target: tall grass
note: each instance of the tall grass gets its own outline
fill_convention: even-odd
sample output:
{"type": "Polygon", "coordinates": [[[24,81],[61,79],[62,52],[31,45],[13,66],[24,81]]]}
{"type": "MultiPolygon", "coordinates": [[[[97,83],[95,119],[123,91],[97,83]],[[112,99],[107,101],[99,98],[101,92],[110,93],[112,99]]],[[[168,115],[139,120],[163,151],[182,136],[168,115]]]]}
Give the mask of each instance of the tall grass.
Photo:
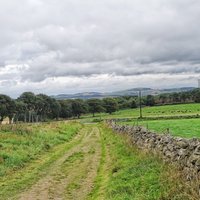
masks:
{"type": "Polygon", "coordinates": [[[63,143],[68,141],[76,134],[79,129],[81,125],[77,123],[73,122],[69,123],[61,123],[51,123],[32,125],[23,124],[15,125],[2,125],[0,132],[0,178],[6,175],[24,167],[28,163],[32,160],[36,159],[43,153],[49,150],[55,146],[63,143]]]}
{"type": "Polygon", "coordinates": [[[106,144],[109,148],[110,158],[110,162],[109,177],[105,191],[105,199],[109,199],[122,200],[126,199],[143,200],[153,200],[157,199],[168,200],[175,200],[198,199],[195,193],[191,194],[191,189],[184,181],[181,175],[175,167],[167,164],[157,157],[146,152],[140,151],[136,148],[130,143],[130,139],[127,137],[117,135],[110,130],[105,127],[103,128],[104,134],[103,138],[106,144]]]}

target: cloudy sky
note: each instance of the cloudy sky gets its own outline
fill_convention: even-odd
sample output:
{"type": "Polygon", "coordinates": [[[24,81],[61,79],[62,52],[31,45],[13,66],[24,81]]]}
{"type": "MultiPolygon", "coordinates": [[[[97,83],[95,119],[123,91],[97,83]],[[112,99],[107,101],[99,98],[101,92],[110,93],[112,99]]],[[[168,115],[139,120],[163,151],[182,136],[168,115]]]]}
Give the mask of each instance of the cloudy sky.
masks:
{"type": "Polygon", "coordinates": [[[163,88],[187,86],[197,86],[197,77],[200,77],[200,0],[194,0],[0,0],[0,92],[15,97],[25,91],[32,91],[36,93],[56,94],[63,93],[72,93],[88,91],[113,91],[135,87],[146,87],[163,88]]]}

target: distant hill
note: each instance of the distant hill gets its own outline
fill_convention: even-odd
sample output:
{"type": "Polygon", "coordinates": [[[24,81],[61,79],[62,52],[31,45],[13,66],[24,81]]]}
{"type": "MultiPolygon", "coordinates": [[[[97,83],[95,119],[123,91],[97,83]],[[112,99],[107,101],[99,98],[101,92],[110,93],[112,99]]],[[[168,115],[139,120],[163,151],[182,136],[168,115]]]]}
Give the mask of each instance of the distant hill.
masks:
{"type": "Polygon", "coordinates": [[[180,87],[182,88],[177,88],[161,89],[143,88],[134,88],[126,90],[112,92],[108,93],[92,92],[87,92],[72,94],[62,94],[51,96],[54,98],[59,100],[66,99],[77,99],[77,98],[81,99],[100,98],[109,97],[128,96],[137,96],[139,91],[141,90],[143,96],[150,95],[156,95],[166,93],[180,92],[189,91],[190,91],[196,88],[194,87],[180,87]]]}
{"type": "Polygon", "coordinates": [[[95,92],[84,92],[84,93],[68,94],[61,94],[53,96],[51,97],[54,97],[56,99],[83,99],[98,98],[103,98],[104,96],[104,94],[103,93],[95,92]]]}
{"type": "Polygon", "coordinates": [[[142,94],[143,96],[150,95],[156,95],[166,93],[170,93],[179,92],[190,91],[196,88],[192,87],[180,87],[182,88],[177,88],[161,89],[144,88],[134,88],[126,90],[114,92],[110,93],[111,97],[112,95],[115,96],[133,96],[138,95],[138,91],[142,90],[142,94]]]}

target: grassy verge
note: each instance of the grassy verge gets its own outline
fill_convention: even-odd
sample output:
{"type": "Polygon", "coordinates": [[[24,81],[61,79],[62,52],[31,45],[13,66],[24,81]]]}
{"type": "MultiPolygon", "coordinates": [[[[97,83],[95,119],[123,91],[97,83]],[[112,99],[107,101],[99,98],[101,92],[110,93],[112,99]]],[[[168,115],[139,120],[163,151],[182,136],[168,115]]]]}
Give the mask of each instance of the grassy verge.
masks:
{"type": "Polygon", "coordinates": [[[152,155],[144,153],[139,151],[130,144],[127,138],[117,135],[103,125],[102,132],[102,140],[107,149],[106,152],[109,152],[109,162],[103,162],[102,165],[100,163],[100,169],[96,178],[98,187],[94,188],[94,190],[91,196],[91,199],[101,199],[124,200],[126,199],[143,200],[168,199],[173,200],[195,199],[190,193],[190,189],[185,185],[176,169],[163,163],[160,159],[152,155]],[[97,198],[100,192],[104,194],[104,198],[97,198]],[[107,181],[103,183],[104,177],[107,181]],[[103,169],[107,169],[106,171],[103,169]]]}
{"type": "Polygon", "coordinates": [[[38,180],[41,176],[45,175],[47,169],[50,165],[53,162],[62,155],[69,149],[78,143],[81,139],[69,142],[76,134],[81,127],[81,125],[77,123],[52,123],[48,124],[44,124],[37,126],[31,126],[31,132],[29,133],[22,134],[11,132],[1,132],[0,136],[4,138],[4,140],[1,140],[2,145],[7,144],[1,153],[1,154],[9,152],[9,157],[10,161],[3,160],[4,162],[0,164],[2,170],[3,168],[5,173],[1,173],[0,188],[0,195],[2,199],[11,199],[11,193],[13,197],[13,195],[18,193],[38,180]],[[16,155],[18,155],[18,162],[11,162],[16,155]],[[32,157],[29,157],[31,153],[32,153],[32,157]],[[20,159],[21,157],[27,159],[20,159]]]}

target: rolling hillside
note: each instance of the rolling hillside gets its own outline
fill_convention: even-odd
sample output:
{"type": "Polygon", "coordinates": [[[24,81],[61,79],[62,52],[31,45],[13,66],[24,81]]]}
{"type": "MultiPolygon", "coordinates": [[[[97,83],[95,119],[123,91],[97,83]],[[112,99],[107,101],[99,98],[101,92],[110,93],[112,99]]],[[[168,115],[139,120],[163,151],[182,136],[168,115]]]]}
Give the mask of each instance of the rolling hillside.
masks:
{"type": "Polygon", "coordinates": [[[112,92],[107,93],[93,92],[87,92],[71,94],[61,94],[51,96],[54,97],[56,99],[74,99],[78,98],[82,99],[99,98],[109,97],[126,96],[136,96],[138,95],[138,91],[141,90],[143,96],[150,95],[156,95],[164,93],[170,93],[177,92],[190,91],[196,88],[192,87],[183,87],[181,88],[175,88],[161,89],[143,88],[135,88],[124,90],[112,92]]]}

